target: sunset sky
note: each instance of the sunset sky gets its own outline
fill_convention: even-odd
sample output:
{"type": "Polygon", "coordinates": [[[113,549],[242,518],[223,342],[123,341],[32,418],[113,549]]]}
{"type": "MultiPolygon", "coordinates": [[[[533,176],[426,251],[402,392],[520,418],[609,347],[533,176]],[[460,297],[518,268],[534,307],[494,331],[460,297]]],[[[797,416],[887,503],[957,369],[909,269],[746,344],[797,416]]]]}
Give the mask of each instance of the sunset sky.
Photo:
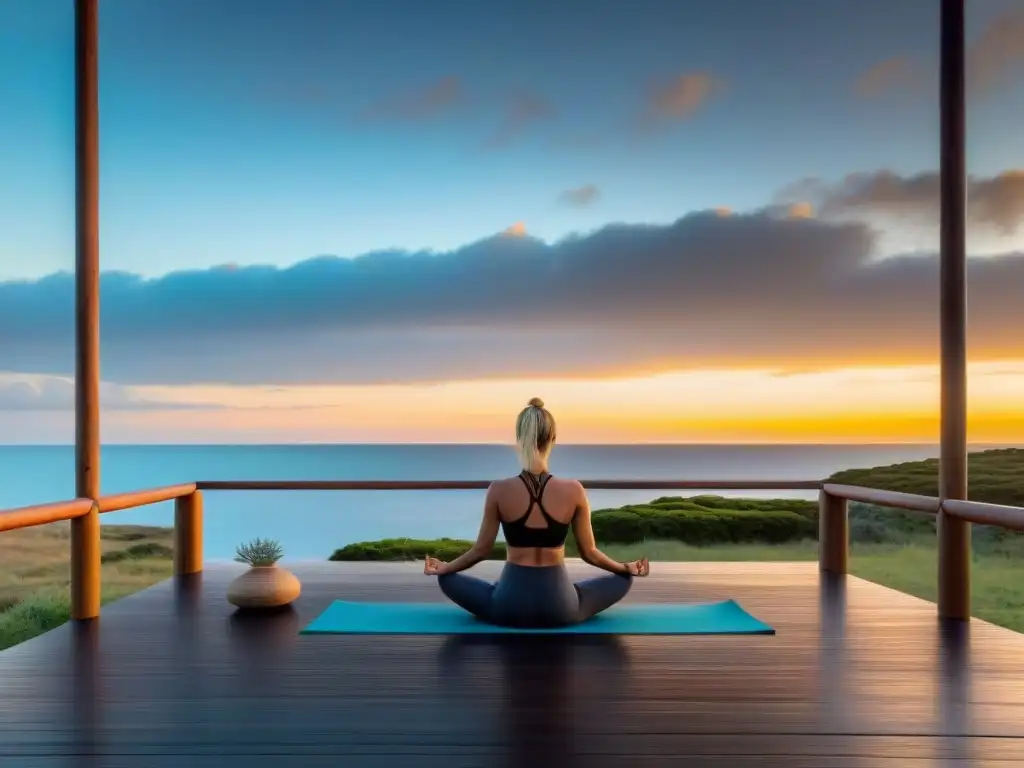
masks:
{"type": "MultiPolygon", "coordinates": [[[[933,442],[938,436],[938,92],[938,2],[881,0],[510,3],[303,0],[301,13],[284,0],[102,0],[101,5],[101,193],[103,436],[109,442],[508,441],[515,413],[533,396],[543,397],[559,419],[562,442],[933,442]]],[[[0,443],[70,442],[73,438],[73,180],[72,3],[68,0],[0,1],[0,443]]],[[[969,10],[970,439],[979,442],[1024,442],[1024,48],[1024,14],[1018,0],[971,0],[969,10]]]]}

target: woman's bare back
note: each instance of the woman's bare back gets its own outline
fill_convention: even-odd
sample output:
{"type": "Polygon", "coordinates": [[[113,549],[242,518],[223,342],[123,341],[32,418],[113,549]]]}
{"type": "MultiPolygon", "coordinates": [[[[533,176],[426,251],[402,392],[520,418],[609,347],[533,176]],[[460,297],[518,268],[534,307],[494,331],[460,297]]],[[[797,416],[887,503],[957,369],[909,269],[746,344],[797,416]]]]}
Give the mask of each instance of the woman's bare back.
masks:
{"type": "MultiPolygon", "coordinates": [[[[550,525],[536,503],[531,500],[531,493],[521,476],[500,480],[494,484],[499,517],[503,523],[515,522],[528,514],[524,524],[528,529],[545,529],[550,525]]],[[[544,510],[556,522],[568,524],[572,521],[580,504],[582,489],[578,481],[551,476],[543,486],[542,499],[544,510]]],[[[507,546],[507,561],[518,565],[545,566],[560,564],[564,561],[564,547],[517,547],[507,546]]]]}

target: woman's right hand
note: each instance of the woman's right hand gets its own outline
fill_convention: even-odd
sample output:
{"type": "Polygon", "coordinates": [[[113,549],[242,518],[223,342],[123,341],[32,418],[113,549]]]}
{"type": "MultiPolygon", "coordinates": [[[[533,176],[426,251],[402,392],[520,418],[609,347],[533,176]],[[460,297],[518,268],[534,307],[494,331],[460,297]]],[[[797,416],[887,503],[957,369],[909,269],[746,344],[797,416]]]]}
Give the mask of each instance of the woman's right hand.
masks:
{"type": "Polygon", "coordinates": [[[637,577],[645,577],[649,575],[650,571],[650,566],[648,558],[643,558],[638,560],[630,562],[624,564],[627,568],[632,576],[637,577]]]}
{"type": "Polygon", "coordinates": [[[430,576],[435,576],[444,575],[447,563],[429,555],[425,557],[424,566],[424,574],[430,576]]]}

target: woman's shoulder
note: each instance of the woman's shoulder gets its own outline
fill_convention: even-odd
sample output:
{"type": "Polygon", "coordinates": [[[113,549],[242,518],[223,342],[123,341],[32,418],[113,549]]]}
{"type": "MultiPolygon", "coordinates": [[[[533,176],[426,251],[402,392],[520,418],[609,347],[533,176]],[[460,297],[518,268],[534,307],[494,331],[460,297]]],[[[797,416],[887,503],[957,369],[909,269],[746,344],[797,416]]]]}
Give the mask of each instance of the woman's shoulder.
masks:
{"type": "Polygon", "coordinates": [[[489,491],[492,492],[500,492],[512,487],[516,484],[521,484],[517,476],[509,477],[495,479],[490,482],[489,491]]]}
{"type": "Polygon", "coordinates": [[[568,488],[582,488],[580,481],[574,478],[568,477],[560,477],[552,476],[549,481],[549,485],[557,485],[568,488]]]}

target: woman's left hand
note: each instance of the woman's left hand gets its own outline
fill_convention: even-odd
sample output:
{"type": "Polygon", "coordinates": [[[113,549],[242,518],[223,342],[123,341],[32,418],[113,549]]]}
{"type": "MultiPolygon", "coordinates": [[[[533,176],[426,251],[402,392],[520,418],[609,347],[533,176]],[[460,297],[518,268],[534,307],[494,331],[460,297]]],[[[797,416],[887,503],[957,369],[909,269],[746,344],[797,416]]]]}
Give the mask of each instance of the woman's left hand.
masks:
{"type": "Polygon", "coordinates": [[[443,575],[448,564],[438,559],[428,555],[425,559],[424,566],[424,574],[430,576],[436,576],[443,575]]]}

